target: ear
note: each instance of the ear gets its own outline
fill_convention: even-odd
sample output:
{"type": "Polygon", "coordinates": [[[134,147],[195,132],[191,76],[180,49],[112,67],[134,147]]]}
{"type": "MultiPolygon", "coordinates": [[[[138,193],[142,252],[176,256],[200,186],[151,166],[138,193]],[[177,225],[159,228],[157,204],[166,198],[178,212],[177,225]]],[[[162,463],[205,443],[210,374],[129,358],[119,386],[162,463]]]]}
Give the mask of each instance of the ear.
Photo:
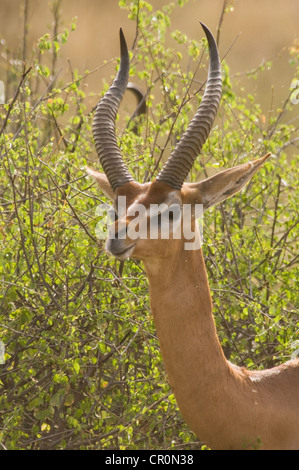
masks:
{"type": "Polygon", "coordinates": [[[103,192],[109,199],[114,200],[114,193],[111,187],[107,177],[106,175],[86,166],[85,168],[88,174],[94,178],[97,182],[100,188],[103,192]]]}
{"type": "Polygon", "coordinates": [[[221,202],[239,192],[244,186],[253,176],[271,154],[270,153],[255,161],[243,164],[221,172],[203,181],[196,183],[184,183],[182,190],[186,195],[187,202],[193,204],[203,204],[204,211],[205,210],[221,202]]]}

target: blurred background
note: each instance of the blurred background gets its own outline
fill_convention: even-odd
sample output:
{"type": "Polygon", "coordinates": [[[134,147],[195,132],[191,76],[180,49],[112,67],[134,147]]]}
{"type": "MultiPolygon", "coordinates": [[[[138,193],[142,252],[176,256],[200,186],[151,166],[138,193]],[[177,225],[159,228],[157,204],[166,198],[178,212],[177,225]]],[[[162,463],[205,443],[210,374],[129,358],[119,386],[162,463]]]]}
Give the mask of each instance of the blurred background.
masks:
{"type": "MultiPolygon", "coordinates": [[[[290,57],[289,52],[292,47],[299,48],[299,0],[234,0],[229,2],[232,11],[225,16],[221,29],[220,46],[221,57],[227,54],[226,59],[230,67],[232,74],[243,73],[260,66],[263,61],[273,61],[273,67],[269,73],[264,73],[262,79],[255,84],[258,97],[263,107],[270,107],[274,95],[276,108],[280,106],[287,97],[295,70],[289,64],[290,57]]],[[[134,41],[136,24],[127,18],[127,12],[119,7],[118,0],[60,0],[60,32],[70,25],[73,17],[77,17],[77,29],[69,38],[67,43],[59,52],[58,60],[64,74],[70,74],[70,67],[83,74],[86,69],[91,70],[118,56],[118,32],[120,25],[124,30],[130,47],[134,41]]],[[[26,23],[26,62],[30,63],[30,59],[36,50],[38,38],[48,32],[53,35],[53,15],[50,7],[56,2],[45,0],[1,0],[0,31],[0,81],[5,71],[4,51],[8,50],[11,56],[20,58],[24,49],[24,27],[26,23]],[[25,17],[25,4],[27,4],[26,21],[25,17]]],[[[193,39],[200,39],[203,34],[198,22],[203,20],[215,33],[221,14],[224,0],[189,0],[183,9],[177,8],[171,18],[171,29],[178,29],[193,39]]],[[[102,86],[102,77],[109,81],[115,70],[115,63],[109,63],[90,76],[87,82],[90,91],[100,92],[102,86]]],[[[150,3],[156,8],[161,8],[164,4],[171,3],[166,0],[151,0],[150,3]]]]}

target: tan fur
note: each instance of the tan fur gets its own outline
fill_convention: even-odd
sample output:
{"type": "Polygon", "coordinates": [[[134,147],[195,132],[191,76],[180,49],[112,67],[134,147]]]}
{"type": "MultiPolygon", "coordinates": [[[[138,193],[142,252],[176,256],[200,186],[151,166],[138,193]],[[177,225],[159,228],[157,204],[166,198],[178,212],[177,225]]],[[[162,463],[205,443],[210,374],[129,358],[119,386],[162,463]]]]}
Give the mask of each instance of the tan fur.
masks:
{"type": "MultiPolygon", "coordinates": [[[[252,372],[233,365],[226,360],[219,342],[212,313],[212,303],[202,250],[184,250],[185,239],[181,239],[159,240],[108,240],[107,247],[110,253],[122,259],[132,256],[143,260],[149,281],[151,305],[165,367],[179,407],[186,421],[201,441],[205,442],[214,449],[299,449],[299,360],[290,361],[281,366],[268,370],[252,372]],[[118,256],[121,248],[125,253],[118,256]]],[[[182,191],[175,191],[163,183],[155,182],[146,184],[128,183],[117,190],[115,195],[127,195],[128,208],[137,201],[147,206],[154,203],[178,201],[182,204],[201,204],[208,208],[233,195],[243,187],[269,156],[225,171],[202,182],[183,185],[182,191]]],[[[107,190],[107,182],[95,174],[91,173],[111,197],[111,191],[107,190]]],[[[200,237],[194,222],[195,237],[200,237]]],[[[129,223],[125,214],[124,221],[129,223]]]]}

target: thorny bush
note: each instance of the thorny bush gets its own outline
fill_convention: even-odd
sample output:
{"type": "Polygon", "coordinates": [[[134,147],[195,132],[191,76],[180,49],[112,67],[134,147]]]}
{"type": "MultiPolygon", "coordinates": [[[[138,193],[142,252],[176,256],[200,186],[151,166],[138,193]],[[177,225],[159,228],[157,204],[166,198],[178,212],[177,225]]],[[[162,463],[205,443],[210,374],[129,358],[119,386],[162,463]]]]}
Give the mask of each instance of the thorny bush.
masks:
{"type": "MultiPolygon", "coordinates": [[[[81,75],[74,69],[72,82],[61,83],[56,68],[59,51],[76,25],[74,20],[70,27],[61,33],[46,34],[39,40],[31,62],[13,61],[2,44],[2,62],[6,67],[6,104],[0,107],[0,280],[0,339],[6,350],[0,366],[0,446],[10,449],[200,449],[201,445],[183,422],[165,375],[149,307],[148,288],[142,265],[133,261],[120,264],[105,255],[103,242],[96,239],[96,206],[106,200],[84,173],[85,163],[97,165],[91,131],[93,111],[99,95],[88,94],[83,85],[90,72],[81,75]]],[[[298,254],[299,194],[298,119],[288,119],[292,104],[288,95],[283,107],[266,119],[254,96],[236,95],[235,90],[241,78],[232,80],[227,63],[223,62],[223,97],[220,112],[210,138],[192,170],[192,181],[271,151],[273,156],[242,193],[207,213],[204,220],[204,251],[212,290],[217,327],[226,356],[235,363],[252,368],[273,366],[295,354],[298,347],[298,254]]],[[[200,101],[205,77],[205,68],[197,66],[207,59],[205,40],[195,41],[181,32],[170,30],[172,9],[184,7],[182,1],[155,11],[149,3],[123,1],[119,5],[128,11],[129,18],[138,25],[138,33],[131,55],[131,81],[142,81],[147,97],[147,113],[121,130],[125,125],[122,119],[117,123],[122,151],[131,171],[139,181],[153,175],[185,128],[200,101]],[[187,55],[189,59],[188,73],[182,62],[187,55]],[[131,132],[133,124],[138,132],[131,132]]],[[[294,51],[291,58],[295,76],[299,58],[294,51]]],[[[255,79],[249,74],[241,79],[248,81],[255,79]]],[[[122,116],[129,115],[122,107],[122,116]]]]}

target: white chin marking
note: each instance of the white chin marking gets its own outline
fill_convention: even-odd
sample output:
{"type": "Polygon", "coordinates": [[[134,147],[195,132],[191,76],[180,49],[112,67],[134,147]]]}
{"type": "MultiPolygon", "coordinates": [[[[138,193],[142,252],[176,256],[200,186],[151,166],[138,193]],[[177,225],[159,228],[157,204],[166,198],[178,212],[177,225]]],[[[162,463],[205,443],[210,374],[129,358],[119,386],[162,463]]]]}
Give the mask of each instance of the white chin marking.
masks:
{"type": "Polygon", "coordinates": [[[111,247],[109,243],[109,240],[107,240],[106,245],[106,251],[117,259],[123,261],[129,258],[133,252],[136,244],[134,244],[130,247],[127,248],[120,252],[116,252],[113,250],[111,250],[111,247]]]}

